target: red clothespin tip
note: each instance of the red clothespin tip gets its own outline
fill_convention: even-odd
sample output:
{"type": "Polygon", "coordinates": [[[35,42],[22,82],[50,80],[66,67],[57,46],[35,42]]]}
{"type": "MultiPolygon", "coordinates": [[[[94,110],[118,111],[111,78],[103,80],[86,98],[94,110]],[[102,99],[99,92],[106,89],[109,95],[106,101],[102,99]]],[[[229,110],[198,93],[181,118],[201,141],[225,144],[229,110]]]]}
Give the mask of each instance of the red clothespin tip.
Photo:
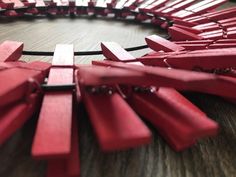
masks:
{"type": "Polygon", "coordinates": [[[192,27],[198,24],[199,23],[195,23],[180,19],[174,18],[173,20],[174,24],[182,25],[183,26],[192,27]]]}
{"type": "Polygon", "coordinates": [[[11,61],[15,61],[19,59],[21,57],[23,48],[23,43],[21,42],[10,41],[6,41],[1,44],[0,45],[0,61],[5,61],[3,62],[11,61]]]}
{"type": "Polygon", "coordinates": [[[146,42],[151,49],[155,51],[159,51],[161,50],[166,52],[181,51],[185,49],[179,45],[178,45],[163,38],[156,35],[150,35],[152,36],[145,37],[146,42]]]}
{"type": "Polygon", "coordinates": [[[169,26],[168,31],[172,38],[172,40],[178,41],[183,40],[200,40],[204,38],[202,37],[197,35],[186,30],[173,26],[171,27],[170,28],[169,26]]]}

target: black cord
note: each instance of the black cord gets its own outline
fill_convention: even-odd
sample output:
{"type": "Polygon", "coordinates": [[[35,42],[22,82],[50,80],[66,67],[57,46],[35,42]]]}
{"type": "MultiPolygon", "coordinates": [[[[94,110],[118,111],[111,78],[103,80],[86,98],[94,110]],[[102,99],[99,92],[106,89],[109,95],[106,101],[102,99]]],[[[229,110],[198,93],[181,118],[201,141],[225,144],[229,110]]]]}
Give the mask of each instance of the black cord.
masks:
{"type": "MultiPolygon", "coordinates": [[[[50,52],[38,51],[23,51],[22,54],[23,55],[40,56],[53,56],[54,52],[50,52]]],[[[74,55],[77,56],[82,56],[95,55],[99,55],[103,54],[102,51],[81,51],[79,52],[74,52],[74,55]]],[[[142,46],[137,46],[133,47],[125,48],[126,51],[135,51],[144,49],[148,48],[148,45],[140,45],[142,46]]],[[[166,36],[163,38],[167,39],[170,39],[170,36],[166,36]]]]}
{"type": "MultiPolygon", "coordinates": [[[[23,55],[39,56],[53,56],[54,52],[50,52],[38,51],[23,51],[22,54],[23,55]]],[[[74,55],[77,56],[81,56],[96,55],[101,55],[102,53],[102,51],[82,51],[80,52],[74,52],[74,55]]],[[[141,46],[132,47],[128,48],[125,48],[125,50],[130,51],[135,51],[147,48],[149,47],[147,45],[143,45],[141,46]]]]}

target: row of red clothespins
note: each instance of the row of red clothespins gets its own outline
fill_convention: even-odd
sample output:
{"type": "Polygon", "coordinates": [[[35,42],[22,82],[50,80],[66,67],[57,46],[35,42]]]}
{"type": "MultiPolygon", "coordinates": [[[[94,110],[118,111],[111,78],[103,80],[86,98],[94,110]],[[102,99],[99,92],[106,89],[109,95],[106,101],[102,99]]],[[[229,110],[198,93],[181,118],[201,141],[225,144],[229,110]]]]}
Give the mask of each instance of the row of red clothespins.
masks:
{"type": "Polygon", "coordinates": [[[1,0],[0,4],[2,15],[10,16],[14,16],[28,14],[43,14],[47,13],[56,14],[83,14],[94,13],[100,15],[115,14],[121,17],[126,17],[129,15],[137,15],[137,19],[144,20],[151,17],[158,16],[172,18],[178,18],[185,19],[196,15],[203,14],[211,10],[216,8],[228,0],[204,0],[200,2],[196,0],[177,0],[173,1],[165,0],[122,0],[118,1],[114,0],[77,0],[73,1],[65,0],[55,0],[51,1],[35,0],[26,0],[22,1],[18,0],[1,0]]]}
{"type": "Polygon", "coordinates": [[[145,21],[149,20],[152,23],[160,26],[163,28],[168,28],[168,32],[172,36],[172,40],[198,40],[207,39],[214,40],[224,38],[230,38],[228,39],[236,38],[236,16],[235,18],[236,11],[236,7],[215,11],[213,10],[228,0],[205,0],[201,1],[191,0],[177,0],[173,2],[169,2],[166,0],[122,0],[118,1],[110,0],[100,0],[96,1],[82,0],[71,1],[67,0],[63,1],[59,0],[50,1],[36,0],[29,0],[25,1],[15,0],[2,0],[0,3],[0,16],[21,16],[25,14],[30,14],[34,15],[43,14],[88,14],[93,14],[105,16],[109,14],[115,14],[116,17],[121,17],[125,18],[128,16],[134,16],[136,20],[145,21]],[[170,21],[175,24],[169,28],[170,21]]]}
{"type": "MultiPolygon", "coordinates": [[[[235,59],[235,48],[219,49],[202,49],[191,51],[184,48],[185,43],[190,44],[192,42],[171,42],[156,35],[146,37],[146,43],[154,51],[140,58],[135,58],[115,42],[105,42],[100,44],[106,61],[93,61],[93,66],[74,65],[73,45],[57,45],[53,57],[52,64],[40,61],[27,63],[19,61],[23,48],[23,43],[7,41],[0,45],[0,101],[0,144],[4,143],[7,139],[29,119],[36,110],[40,109],[39,117],[32,147],[32,154],[34,158],[48,160],[48,175],[53,177],[57,173],[64,173],[70,176],[79,175],[79,158],[77,116],[78,102],[84,102],[87,110],[99,144],[103,151],[110,151],[130,148],[149,143],[151,139],[151,132],[138,116],[140,115],[154,126],[170,146],[177,151],[183,150],[195,144],[198,139],[216,135],[219,129],[219,125],[183,96],[179,91],[194,91],[217,95],[228,99],[235,100],[236,81],[233,68],[236,64],[235,59]],[[75,84],[75,87],[44,90],[40,87],[45,81],[47,77],[47,87],[68,86],[75,84]],[[205,72],[193,71],[196,66],[202,68],[205,72]],[[212,73],[216,69],[223,71],[217,75],[212,73]]],[[[209,40],[200,42],[209,45],[209,40]]],[[[224,44],[232,40],[223,40],[224,44]]]]}
{"type": "Polygon", "coordinates": [[[135,18],[141,20],[148,20],[168,30],[173,42],[171,42],[156,35],[149,36],[145,39],[151,51],[144,56],[135,58],[116,43],[106,42],[100,44],[106,61],[93,61],[93,66],[74,65],[73,45],[57,45],[55,51],[52,64],[40,61],[27,63],[19,61],[23,48],[23,43],[6,41],[0,45],[0,144],[4,143],[18,129],[40,108],[40,112],[32,148],[32,157],[49,161],[47,176],[79,176],[79,158],[77,116],[78,103],[83,101],[87,110],[99,144],[103,151],[110,151],[130,148],[149,143],[151,138],[151,132],[137,115],[141,116],[153,125],[171,147],[178,152],[195,144],[198,139],[216,135],[219,130],[219,125],[184,97],[179,91],[194,91],[217,95],[231,101],[235,101],[235,51],[236,42],[235,37],[235,7],[222,10],[208,12],[226,1],[205,0],[200,2],[178,0],[168,4],[167,1],[108,1],[77,1],[68,4],[67,0],[62,6],[61,2],[28,1],[23,3],[15,0],[10,2],[1,0],[0,6],[0,14],[7,16],[50,13],[55,14],[65,14],[69,13],[80,14],[93,13],[103,15],[116,12],[120,17],[135,14],[135,18]],[[159,18],[160,16],[174,22],[173,26],[169,27],[167,22],[159,18]],[[104,7],[98,10],[99,4],[104,7]]]}

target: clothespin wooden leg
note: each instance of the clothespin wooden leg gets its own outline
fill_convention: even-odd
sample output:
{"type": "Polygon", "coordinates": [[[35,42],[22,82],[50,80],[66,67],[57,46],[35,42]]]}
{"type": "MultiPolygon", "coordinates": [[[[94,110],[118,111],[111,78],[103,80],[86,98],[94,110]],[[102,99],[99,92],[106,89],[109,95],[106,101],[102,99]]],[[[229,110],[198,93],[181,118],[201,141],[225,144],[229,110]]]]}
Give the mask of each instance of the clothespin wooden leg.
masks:
{"type": "MultiPolygon", "coordinates": [[[[40,113],[37,127],[33,144],[32,149],[32,155],[37,158],[67,157],[71,151],[71,133],[72,113],[73,95],[72,91],[56,91],[54,92],[47,92],[45,93],[40,113]]],[[[54,55],[52,63],[52,67],[49,73],[48,85],[72,84],[74,71],[73,66],[74,61],[73,52],[73,45],[57,45],[54,55]]]]}

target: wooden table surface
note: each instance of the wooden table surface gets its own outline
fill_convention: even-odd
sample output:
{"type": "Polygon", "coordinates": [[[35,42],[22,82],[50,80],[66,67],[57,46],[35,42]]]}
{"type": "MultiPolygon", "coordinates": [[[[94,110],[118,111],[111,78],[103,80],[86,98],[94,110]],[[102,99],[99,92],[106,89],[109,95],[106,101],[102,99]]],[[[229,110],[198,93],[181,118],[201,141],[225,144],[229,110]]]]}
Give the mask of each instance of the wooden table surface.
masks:
{"type": "MultiPolygon", "coordinates": [[[[217,97],[194,93],[187,93],[186,96],[209,116],[220,124],[221,130],[217,137],[202,140],[191,148],[183,152],[177,153],[170,149],[158,133],[152,126],[148,124],[153,133],[153,138],[151,144],[146,146],[122,152],[108,153],[103,153],[100,151],[92,129],[83,106],[81,107],[79,117],[79,135],[80,149],[81,171],[81,177],[206,177],[236,177],[236,106],[217,97]]],[[[156,34],[165,35],[165,33],[152,25],[133,22],[129,20],[115,20],[111,18],[79,17],[72,19],[68,17],[52,18],[39,17],[35,18],[28,17],[15,20],[0,19],[0,42],[7,40],[23,41],[25,45],[25,50],[53,51],[57,43],[65,43],[74,44],[76,51],[93,50],[100,50],[100,41],[116,41],[124,47],[128,47],[145,44],[144,37],[150,34],[156,34]]],[[[12,138],[0,147],[0,177],[44,177],[46,169],[46,162],[33,160],[30,155],[31,145],[37,121],[37,116],[34,116],[22,129],[16,132],[12,138]]],[[[92,56],[88,57],[76,57],[76,63],[90,63],[91,60],[98,60],[104,58],[101,56],[92,56]]],[[[53,57],[32,57],[26,56],[21,59],[28,61],[31,60],[42,60],[50,62],[53,57]]],[[[145,54],[146,50],[131,53],[137,56],[145,54]]]]}

